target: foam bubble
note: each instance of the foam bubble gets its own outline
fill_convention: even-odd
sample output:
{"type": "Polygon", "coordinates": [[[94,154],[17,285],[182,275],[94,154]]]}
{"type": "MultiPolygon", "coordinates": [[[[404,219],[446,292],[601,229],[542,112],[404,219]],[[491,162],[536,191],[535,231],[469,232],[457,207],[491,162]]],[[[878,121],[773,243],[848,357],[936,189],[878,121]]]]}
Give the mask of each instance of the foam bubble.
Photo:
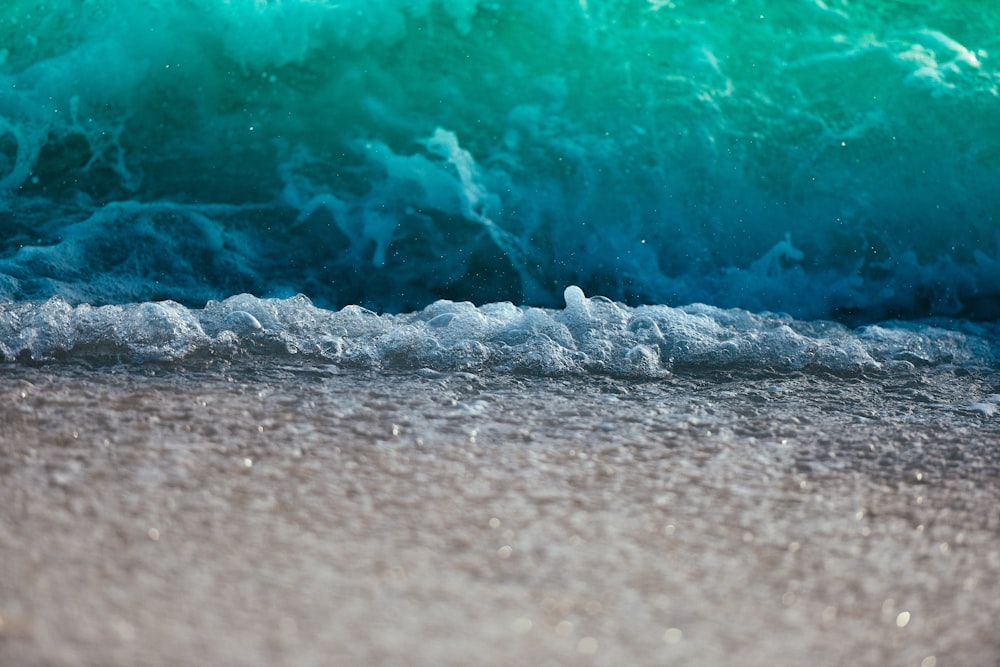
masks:
{"type": "Polygon", "coordinates": [[[208,304],[202,309],[190,309],[173,302],[150,302],[121,306],[72,306],[57,297],[41,303],[8,303],[0,305],[0,351],[7,360],[51,361],[60,359],[146,361],[197,359],[209,354],[224,359],[259,354],[296,357],[343,365],[404,370],[460,371],[464,370],[555,375],[597,374],[639,378],[663,378],[675,372],[726,370],[789,372],[877,373],[917,365],[988,366],[997,362],[996,332],[983,325],[889,324],[851,329],[832,322],[802,322],[785,316],[721,309],[707,305],[630,307],[602,297],[587,297],[579,287],[570,286],[563,309],[522,308],[506,302],[477,307],[467,302],[437,301],[423,310],[396,315],[376,313],[353,305],[335,312],[317,307],[302,295],[286,299],[262,299],[245,294],[208,304]]]}

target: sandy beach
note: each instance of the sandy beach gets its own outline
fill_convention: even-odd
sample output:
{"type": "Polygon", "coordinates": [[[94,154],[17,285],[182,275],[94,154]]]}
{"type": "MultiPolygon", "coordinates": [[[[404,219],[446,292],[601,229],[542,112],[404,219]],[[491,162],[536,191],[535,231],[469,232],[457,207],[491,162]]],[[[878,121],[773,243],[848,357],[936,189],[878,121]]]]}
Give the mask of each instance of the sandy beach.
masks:
{"type": "Polygon", "coordinates": [[[332,368],[248,364],[198,368],[6,366],[0,379],[0,661],[4,665],[642,665],[996,665],[1000,655],[1000,429],[974,397],[994,393],[998,377],[938,369],[933,375],[877,380],[810,376],[678,378],[649,384],[592,378],[479,377],[471,374],[350,372],[332,368]]]}

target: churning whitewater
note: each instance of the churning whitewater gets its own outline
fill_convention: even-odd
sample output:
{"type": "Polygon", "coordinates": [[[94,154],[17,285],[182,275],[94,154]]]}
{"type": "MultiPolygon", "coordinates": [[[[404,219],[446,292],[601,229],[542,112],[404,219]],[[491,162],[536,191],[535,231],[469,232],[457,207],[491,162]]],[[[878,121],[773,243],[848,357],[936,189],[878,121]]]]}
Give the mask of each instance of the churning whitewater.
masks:
{"type": "MultiPolygon", "coordinates": [[[[1000,234],[998,230],[1000,9],[988,1],[892,3],[872,0],[713,3],[613,0],[540,4],[521,0],[205,2],[7,0],[0,22],[0,297],[19,304],[60,298],[76,307],[172,300],[194,309],[241,293],[285,298],[302,293],[323,309],[355,305],[383,312],[417,311],[440,299],[557,308],[567,284],[624,304],[694,304],[866,324],[889,318],[947,317],[988,321],[1000,317],[1000,234]]],[[[38,322],[62,305],[36,305],[38,322]]]]}
{"type": "Polygon", "coordinates": [[[953,323],[932,324],[890,323],[850,329],[837,323],[797,321],[787,316],[721,309],[700,304],[679,308],[652,306],[630,307],[602,297],[587,298],[579,287],[566,288],[564,309],[520,308],[508,302],[476,306],[468,302],[437,301],[421,311],[399,315],[379,314],[354,305],[335,312],[314,307],[304,296],[287,299],[262,299],[243,294],[193,310],[173,302],[94,307],[70,305],[58,297],[43,303],[0,304],[0,353],[7,359],[39,362],[72,359],[107,362],[176,361],[214,358],[231,359],[262,355],[280,360],[298,359],[371,369],[446,371],[500,371],[550,376],[592,374],[642,379],[663,378],[675,370],[803,371],[842,374],[909,372],[916,367],[940,367],[985,370],[997,364],[1000,333],[996,324],[953,323]]]}

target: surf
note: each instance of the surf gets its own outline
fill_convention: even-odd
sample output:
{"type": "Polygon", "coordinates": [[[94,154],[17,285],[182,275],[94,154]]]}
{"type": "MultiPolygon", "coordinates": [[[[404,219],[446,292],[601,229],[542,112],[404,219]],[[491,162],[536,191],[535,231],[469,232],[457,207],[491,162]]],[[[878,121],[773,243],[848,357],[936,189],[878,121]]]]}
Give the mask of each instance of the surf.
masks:
{"type": "Polygon", "coordinates": [[[357,305],[381,312],[415,312],[439,299],[559,308],[567,284],[634,306],[705,304],[857,324],[935,316],[989,321],[1000,317],[1000,233],[997,226],[998,143],[996,40],[1000,15],[990,4],[931,2],[922,13],[881,1],[709,7],[681,3],[591,2],[541,8],[528,2],[236,2],[204,4],[66,0],[38,9],[29,2],[8,2],[0,33],[0,297],[13,301],[61,299],[94,306],[172,300],[193,308],[242,293],[282,299],[301,293],[326,309],[357,305]]]}

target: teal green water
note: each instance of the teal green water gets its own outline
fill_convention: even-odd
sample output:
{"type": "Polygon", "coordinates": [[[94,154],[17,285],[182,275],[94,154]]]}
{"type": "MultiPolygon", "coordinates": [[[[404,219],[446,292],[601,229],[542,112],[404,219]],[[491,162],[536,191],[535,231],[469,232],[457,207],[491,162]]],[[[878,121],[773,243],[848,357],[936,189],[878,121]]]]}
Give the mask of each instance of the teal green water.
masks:
{"type": "Polygon", "coordinates": [[[800,0],[744,2],[620,1],[245,1],[67,0],[44,3],[7,0],[0,16],[0,295],[17,300],[61,295],[73,302],[106,303],[170,298],[192,305],[246,291],[265,297],[304,293],[321,305],[408,310],[441,298],[553,305],[568,283],[630,303],[705,303],[851,320],[938,315],[993,319],[1000,315],[1000,5],[990,2],[800,0]]]}

